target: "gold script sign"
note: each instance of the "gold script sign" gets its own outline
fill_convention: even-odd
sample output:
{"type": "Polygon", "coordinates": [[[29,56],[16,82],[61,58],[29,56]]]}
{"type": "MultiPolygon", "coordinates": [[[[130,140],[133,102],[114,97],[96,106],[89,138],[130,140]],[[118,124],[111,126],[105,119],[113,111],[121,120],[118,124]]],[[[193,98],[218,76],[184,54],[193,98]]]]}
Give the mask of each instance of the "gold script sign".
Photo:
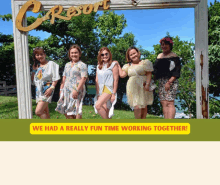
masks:
{"type": "Polygon", "coordinates": [[[57,5],[51,8],[50,11],[47,12],[45,16],[41,18],[37,18],[35,22],[32,24],[26,27],[23,27],[23,20],[25,15],[29,8],[33,8],[32,11],[33,13],[37,13],[41,10],[41,6],[42,6],[41,2],[36,0],[29,0],[22,6],[16,18],[16,27],[21,31],[22,31],[26,32],[34,29],[41,25],[43,21],[50,19],[51,24],[54,24],[55,18],[57,18],[65,20],[72,20],[70,19],[74,16],[78,16],[82,14],[90,14],[92,11],[97,12],[99,7],[103,7],[104,11],[105,10],[109,9],[109,5],[107,5],[107,2],[111,1],[109,0],[105,0],[95,3],[94,5],[92,4],[81,5],[76,7],[73,6],[68,9],[67,12],[67,17],[60,15],[63,11],[63,6],[59,5],[57,5]]]}

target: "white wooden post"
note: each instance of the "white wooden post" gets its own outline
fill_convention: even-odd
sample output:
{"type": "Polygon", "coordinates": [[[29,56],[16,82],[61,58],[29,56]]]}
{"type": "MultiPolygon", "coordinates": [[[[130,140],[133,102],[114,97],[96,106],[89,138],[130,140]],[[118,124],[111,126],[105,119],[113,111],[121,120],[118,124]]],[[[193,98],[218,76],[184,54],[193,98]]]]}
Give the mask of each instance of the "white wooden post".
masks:
{"type": "MultiPolygon", "coordinates": [[[[15,57],[16,75],[17,89],[18,105],[19,119],[31,119],[32,117],[32,105],[31,88],[30,69],[29,57],[28,40],[28,32],[20,32],[15,26],[15,22],[16,16],[18,13],[20,9],[20,3],[12,0],[12,7],[13,23],[14,43],[15,57]]],[[[26,20],[25,18],[25,23],[23,24],[26,24],[26,20]]]]}
{"type": "Polygon", "coordinates": [[[196,76],[196,105],[197,119],[201,119],[206,118],[207,115],[204,115],[204,111],[201,111],[207,109],[207,114],[209,115],[208,105],[209,95],[208,91],[209,83],[209,78],[208,73],[209,75],[208,64],[208,17],[207,0],[201,0],[199,4],[195,7],[195,56],[196,76]],[[201,56],[203,56],[203,69],[201,72],[201,56]],[[204,90],[205,96],[202,97],[202,90],[204,90]]]}

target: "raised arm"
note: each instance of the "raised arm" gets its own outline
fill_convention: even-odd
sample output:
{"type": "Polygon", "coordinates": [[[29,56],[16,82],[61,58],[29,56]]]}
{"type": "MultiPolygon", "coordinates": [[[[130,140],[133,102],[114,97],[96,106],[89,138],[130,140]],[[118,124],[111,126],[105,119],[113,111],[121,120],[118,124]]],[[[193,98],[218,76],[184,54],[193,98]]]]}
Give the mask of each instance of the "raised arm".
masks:
{"type": "Polygon", "coordinates": [[[124,71],[122,69],[119,63],[118,62],[118,61],[115,62],[118,64],[116,64],[118,67],[119,75],[121,78],[125,78],[127,75],[128,74],[124,71]]]}

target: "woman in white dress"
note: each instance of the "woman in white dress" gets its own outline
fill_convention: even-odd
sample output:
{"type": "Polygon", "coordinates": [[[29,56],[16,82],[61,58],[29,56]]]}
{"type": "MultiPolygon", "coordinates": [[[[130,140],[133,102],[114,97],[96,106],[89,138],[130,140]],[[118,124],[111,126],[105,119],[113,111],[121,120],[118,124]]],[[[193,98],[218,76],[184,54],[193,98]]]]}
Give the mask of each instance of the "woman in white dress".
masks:
{"type": "Polygon", "coordinates": [[[36,87],[36,100],[37,106],[35,112],[35,114],[41,118],[42,119],[49,119],[50,117],[49,112],[48,103],[52,103],[51,102],[55,87],[57,83],[60,78],[59,73],[59,65],[52,61],[47,61],[45,52],[42,48],[38,48],[38,47],[34,49],[33,53],[33,57],[34,63],[32,67],[32,80],[36,87]]]}
{"type": "Polygon", "coordinates": [[[58,102],[57,103],[57,107],[55,110],[65,115],[66,119],[82,119],[82,109],[83,99],[86,93],[85,83],[88,76],[88,72],[87,65],[80,60],[81,54],[82,53],[80,47],[77,45],[72,45],[69,50],[68,53],[69,58],[71,61],[66,64],[64,69],[63,76],[60,88],[60,98],[58,102]]]}
{"type": "Polygon", "coordinates": [[[117,92],[119,76],[118,69],[117,62],[118,61],[112,61],[112,55],[110,51],[107,47],[102,47],[99,51],[97,59],[98,59],[98,62],[96,74],[96,91],[95,104],[94,106],[96,114],[98,112],[103,119],[107,119],[112,117],[113,115],[114,106],[117,100],[117,96],[116,92],[117,92]]]}

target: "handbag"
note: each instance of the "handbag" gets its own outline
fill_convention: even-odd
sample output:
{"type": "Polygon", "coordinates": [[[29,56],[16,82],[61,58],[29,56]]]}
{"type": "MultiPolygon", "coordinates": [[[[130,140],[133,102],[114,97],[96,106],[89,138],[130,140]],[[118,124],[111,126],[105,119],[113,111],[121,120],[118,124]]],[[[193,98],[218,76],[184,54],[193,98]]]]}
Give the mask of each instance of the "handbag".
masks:
{"type": "Polygon", "coordinates": [[[150,91],[154,91],[152,90],[156,89],[157,85],[155,83],[153,79],[151,79],[149,90],[150,91]]]}

